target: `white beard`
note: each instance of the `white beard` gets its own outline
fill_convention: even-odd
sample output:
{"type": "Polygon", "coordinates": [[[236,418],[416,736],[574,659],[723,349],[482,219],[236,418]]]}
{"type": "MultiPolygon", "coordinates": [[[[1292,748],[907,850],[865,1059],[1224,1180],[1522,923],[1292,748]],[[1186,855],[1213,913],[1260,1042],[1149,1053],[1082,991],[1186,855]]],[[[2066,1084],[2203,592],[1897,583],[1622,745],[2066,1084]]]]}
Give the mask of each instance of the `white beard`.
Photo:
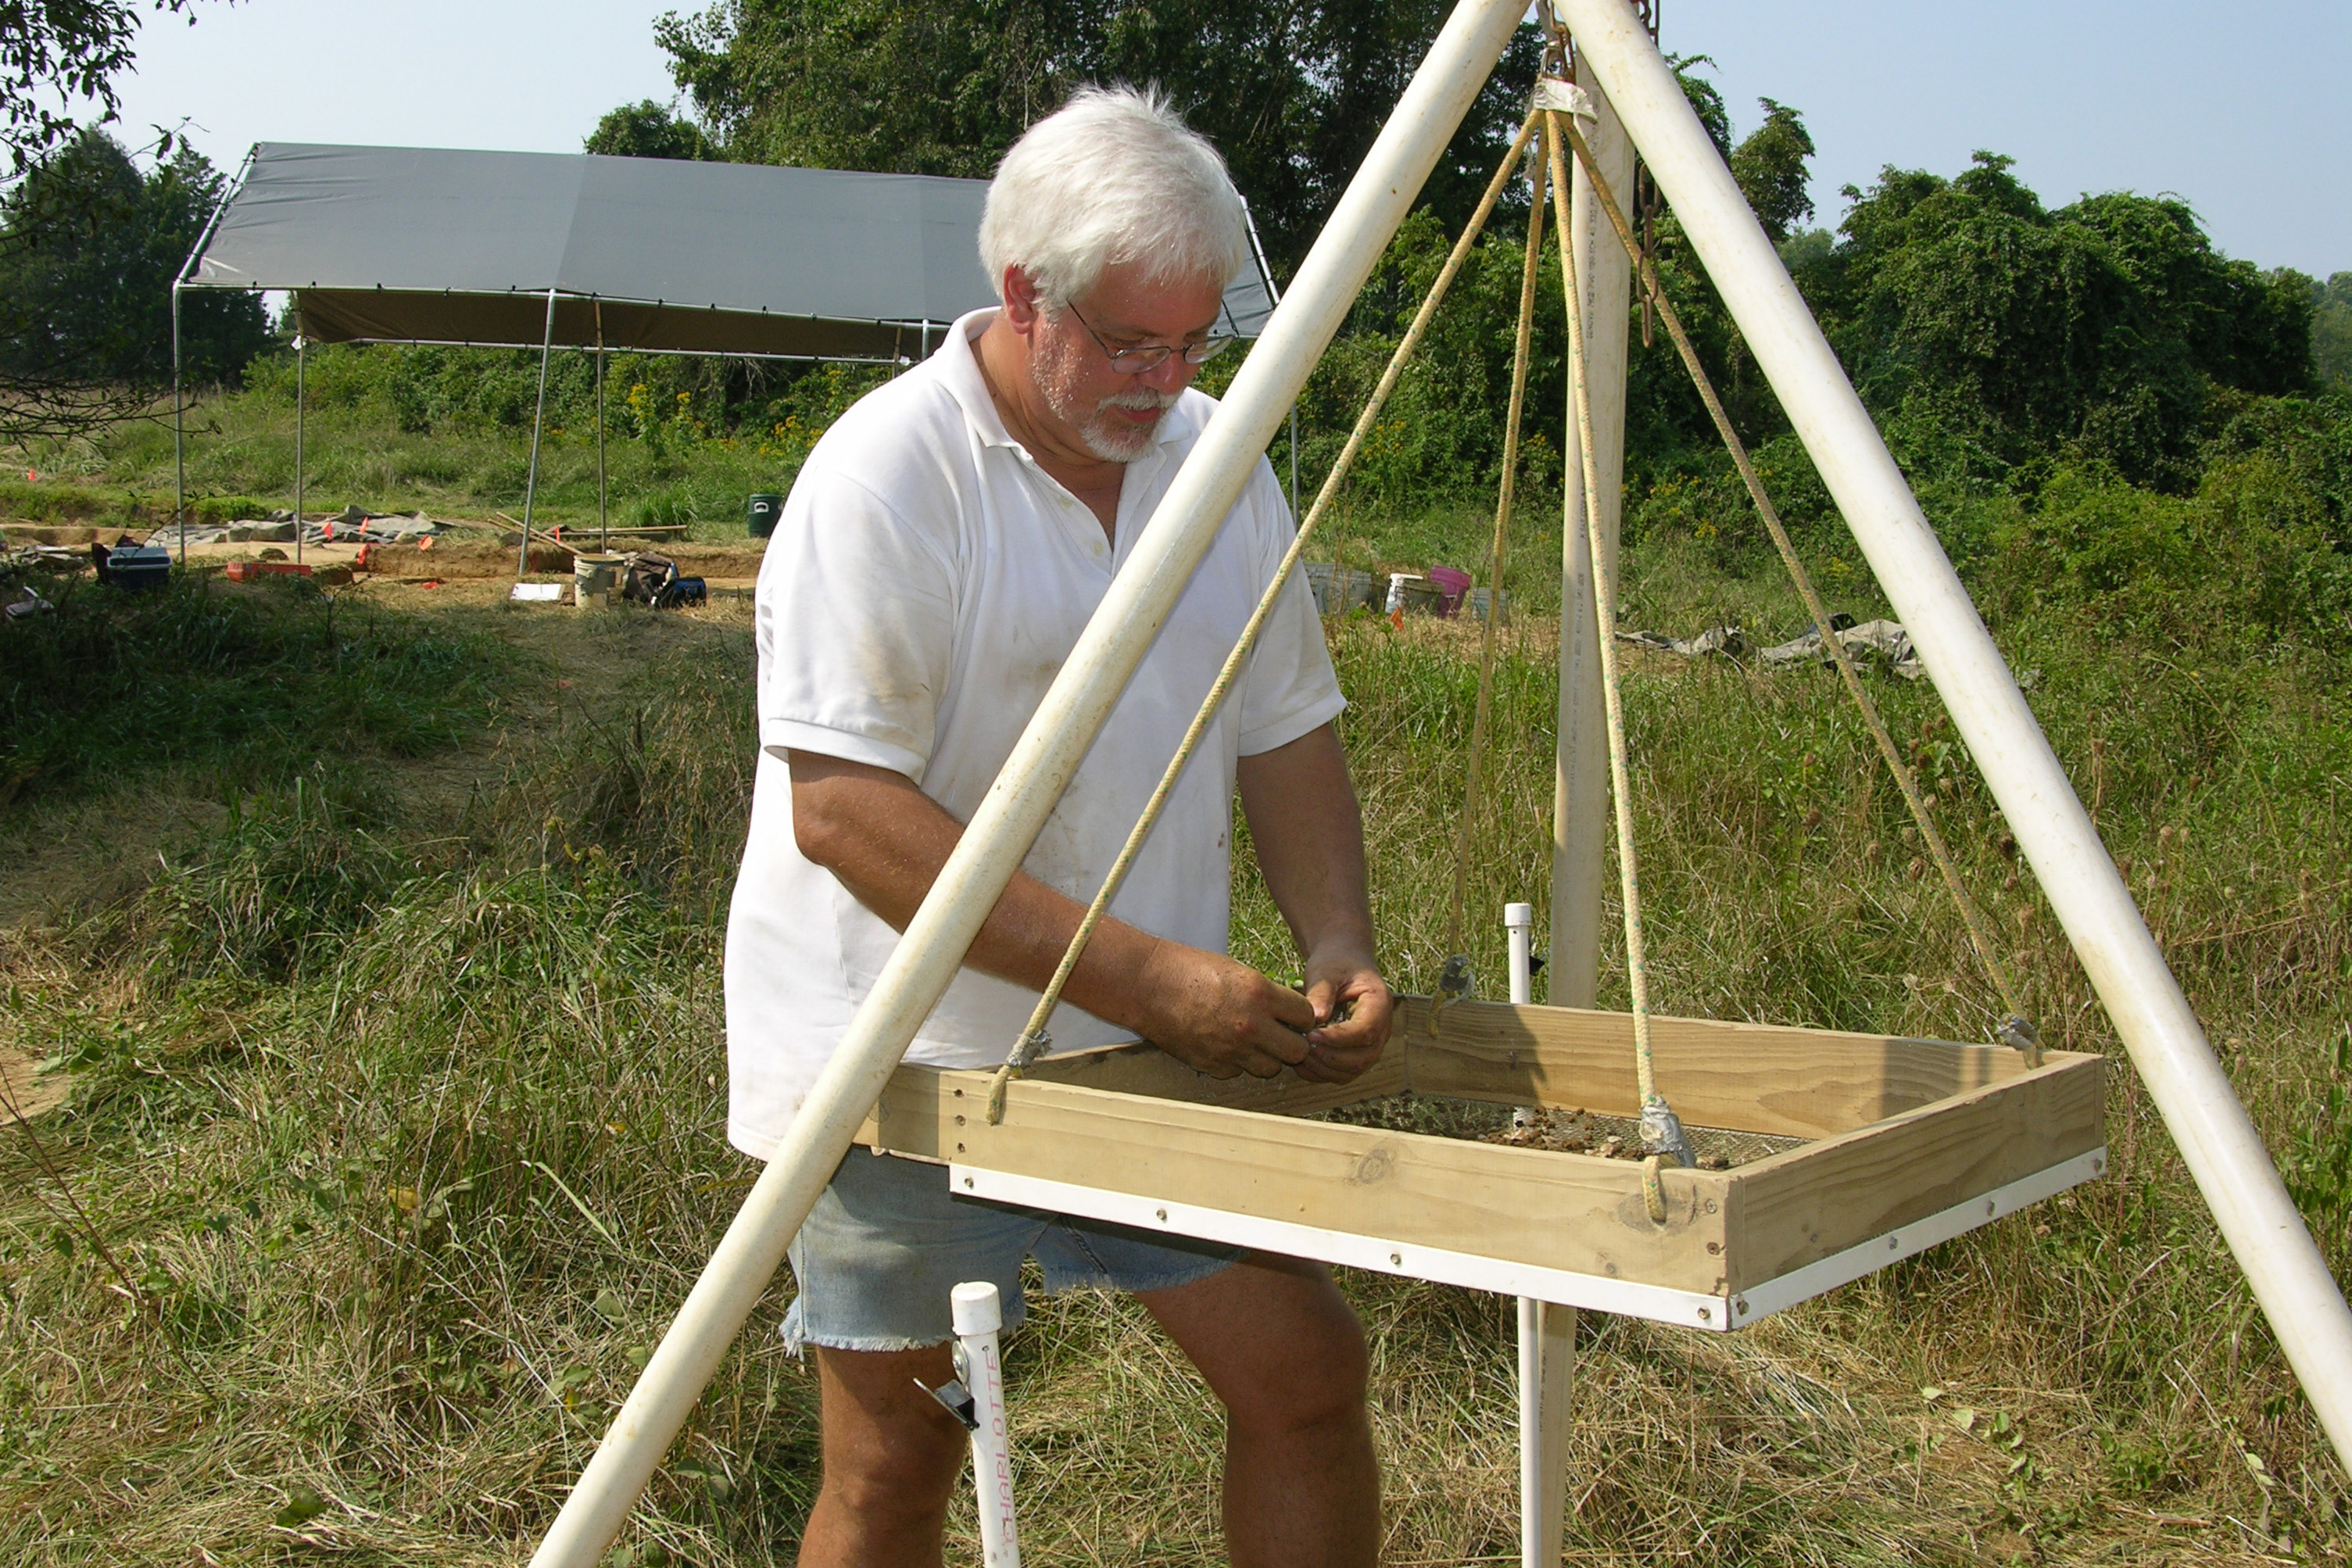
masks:
{"type": "Polygon", "coordinates": [[[1086,351],[1066,340],[1035,357],[1037,384],[1052,413],[1073,427],[1084,447],[1100,460],[1125,464],[1140,458],[1155,443],[1159,420],[1139,426],[1111,416],[1112,408],[1167,410],[1177,401],[1181,394],[1160,394],[1139,386],[1086,405],[1076,390],[1081,372],[1077,355],[1086,351]]]}

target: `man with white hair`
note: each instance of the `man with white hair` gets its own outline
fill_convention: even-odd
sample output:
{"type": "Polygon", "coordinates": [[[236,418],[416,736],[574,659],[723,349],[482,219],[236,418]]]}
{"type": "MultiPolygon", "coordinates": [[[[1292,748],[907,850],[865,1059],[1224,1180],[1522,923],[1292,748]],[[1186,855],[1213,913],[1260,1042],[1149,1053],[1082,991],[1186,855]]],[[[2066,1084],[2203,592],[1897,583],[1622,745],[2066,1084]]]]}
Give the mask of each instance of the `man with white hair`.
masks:
{"type": "MultiPolygon", "coordinates": [[[[764,558],[757,596],[759,757],[749,838],[730,914],[726,971],[733,1142],[768,1158],[1214,407],[1188,384],[1220,348],[1223,287],[1247,261],[1246,216],[1220,157],[1153,96],[1090,89],[1032,129],[1004,158],[988,196],[980,247],[1003,303],[959,321],[936,355],[859,402],[818,443],[798,478],[764,558]]],[[[991,1279],[1018,1321],[1024,1258],[1036,1258],[1047,1287],[1130,1290],[1192,1359],[1228,1412],[1224,1526],[1235,1565],[1370,1564],[1378,1546],[1378,1475],[1362,1398],[1368,1369],[1360,1326],[1321,1267],[950,1196],[943,1167],[857,1151],[845,1159],[790,1252],[799,1290],[783,1329],[793,1346],[814,1346],[822,1383],[824,1478],[799,1560],[812,1565],[936,1563],[965,1434],[921,1389],[950,1379],[950,1288],[991,1279]]],[[[1310,600],[1293,581],[1072,978],[1049,1028],[1058,1049],[1142,1037],[1206,1072],[1345,1080],[1370,1066],[1386,1040],[1393,1003],[1375,961],[1359,814],[1333,721],[1343,707],[1310,600]],[[1237,787],[1263,874],[1300,951],[1303,992],[1226,958],[1232,803],[1237,787]]],[[[1263,459],[908,1058],[967,1068],[1002,1062],[1286,545],[1294,525],[1263,459]]]]}

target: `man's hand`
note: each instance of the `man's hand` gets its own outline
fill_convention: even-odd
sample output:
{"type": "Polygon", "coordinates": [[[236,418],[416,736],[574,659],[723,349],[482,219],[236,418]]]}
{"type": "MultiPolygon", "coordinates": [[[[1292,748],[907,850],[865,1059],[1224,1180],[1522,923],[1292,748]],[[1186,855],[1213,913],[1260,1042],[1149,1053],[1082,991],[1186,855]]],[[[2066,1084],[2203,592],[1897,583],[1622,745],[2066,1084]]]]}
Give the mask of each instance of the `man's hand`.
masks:
{"type": "Polygon", "coordinates": [[[1314,1018],[1307,1037],[1310,1051],[1296,1064],[1301,1078],[1318,1082],[1345,1082],[1374,1064],[1389,1035],[1394,1001],[1374,958],[1360,816],[1337,731],[1328,724],[1280,748],[1243,758],[1237,770],[1241,798],[1265,882],[1305,957],[1304,984],[1314,1018]]]}
{"type": "Polygon", "coordinates": [[[1229,958],[1168,941],[1157,941],[1133,983],[1139,1032],[1150,1042],[1211,1078],[1230,1079],[1244,1073],[1261,1078],[1273,1078],[1286,1067],[1302,1067],[1314,1049],[1307,1032],[1321,1020],[1309,998],[1229,958]]]}
{"type": "Polygon", "coordinates": [[[1300,1078],[1312,1081],[1332,1083],[1350,1081],[1375,1063],[1386,1043],[1393,1020],[1393,994],[1370,955],[1350,949],[1311,955],[1306,968],[1307,999],[1314,1013],[1316,1026],[1307,1033],[1308,1055],[1296,1066],[1300,1078]]]}

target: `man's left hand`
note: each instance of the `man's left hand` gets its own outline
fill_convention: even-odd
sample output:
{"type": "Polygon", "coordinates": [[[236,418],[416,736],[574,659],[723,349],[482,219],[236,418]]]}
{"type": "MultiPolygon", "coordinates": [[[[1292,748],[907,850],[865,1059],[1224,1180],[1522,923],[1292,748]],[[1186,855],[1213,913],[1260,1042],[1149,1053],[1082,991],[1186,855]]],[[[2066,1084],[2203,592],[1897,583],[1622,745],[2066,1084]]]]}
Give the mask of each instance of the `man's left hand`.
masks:
{"type": "Polygon", "coordinates": [[[1393,994],[1369,954],[1348,951],[1312,955],[1306,965],[1304,989],[1318,1023],[1307,1035],[1310,1054],[1294,1068],[1302,1079],[1337,1084],[1357,1078],[1377,1061],[1388,1037],[1393,1018],[1393,994]]]}

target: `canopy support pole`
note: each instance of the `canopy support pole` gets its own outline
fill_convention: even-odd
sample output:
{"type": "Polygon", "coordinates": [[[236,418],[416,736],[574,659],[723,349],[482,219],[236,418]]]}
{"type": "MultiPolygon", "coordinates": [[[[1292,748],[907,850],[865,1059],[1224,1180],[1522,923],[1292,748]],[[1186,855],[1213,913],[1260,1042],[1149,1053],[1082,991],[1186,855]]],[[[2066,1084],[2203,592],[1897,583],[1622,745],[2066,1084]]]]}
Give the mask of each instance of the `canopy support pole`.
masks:
{"type": "Polygon", "coordinates": [[[2141,1077],[2340,1460],[2352,1469],[2352,1317],[2319,1251],[2067,776],[1877,430],[1662,56],[1624,0],[1553,0],[1614,105],[1888,596],[2141,1077]]]}
{"type": "Polygon", "coordinates": [[[174,405],[175,518],[178,534],[179,564],[184,571],[186,564],[187,537],[184,459],[184,400],[182,363],[181,308],[182,283],[175,279],[171,297],[171,322],[174,405]]]}
{"type": "Polygon", "coordinates": [[[533,510],[557,294],[556,289],[551,288],[548,292],[541,359],[528,469],[520,544],[519,550],[517,574],[519,580],[528,574],[528,552],[532,534],[533,510]]]}
{"type": "Polygon", "coordinates": [[[606,432],[604,393],[605,348],[602,332],[600,299],[594,304],[596,343],[594,363],[597,440],[597,481],[600,553],[609,553],[609,527],[607,508],[606,432]]]}
{"type": "Polygon", "coordinates": [[[296,544],[295,560],[299,565],[303,558],[305,453],[305,371],[307,339],[298,331],[294,344],[297,353],[297,424],[294,481],[294,541],[296,544]]]}
{"type": "Polygon", "coordinates": [[[228,198],[241,186],[257,149],[249,149],[224,198],[214,206],[196,242],[173,279],[171,299],[171,326],[174,413],[175,519],[178,527],[180,566],[185,569],[187,542],[184,459],[184,398],[183,374],[181,316],[182,292],[214,236],[227,207],[228,198]]]}
{"type": "Polygon", "coordinates": [[[1204,553],[1300,388],[1493,68],[1524,13],[1524,0],[1460,0],[1328,222],[1260,342],[1243,367],[1043,700],[773,1153],[532,1560],[533,1568],[593,1568],[622,1526],[920,1026],[961,965],[963,957],[1204,553]]]}

